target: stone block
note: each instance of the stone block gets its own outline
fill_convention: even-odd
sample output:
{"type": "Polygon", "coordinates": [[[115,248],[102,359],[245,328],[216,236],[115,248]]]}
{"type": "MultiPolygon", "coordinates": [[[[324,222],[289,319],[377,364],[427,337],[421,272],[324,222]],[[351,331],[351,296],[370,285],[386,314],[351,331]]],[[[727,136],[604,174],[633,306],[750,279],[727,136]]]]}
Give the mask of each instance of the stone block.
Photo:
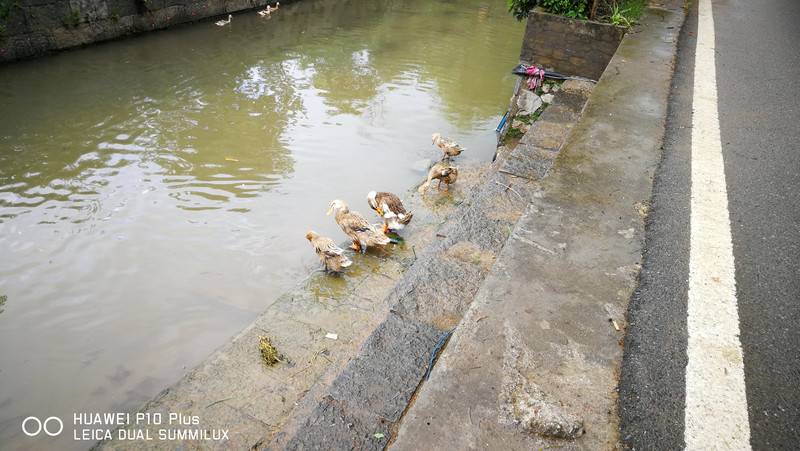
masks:
{"type": "Polygon", "coordinates": [[[524,62],[536,64],[564,74],[583,76],[592,79],[598,79],[613,55],[625,32],[624,28],[606,24],[570,19],[534,10],[528,18],[520,58],[524,62]]]}

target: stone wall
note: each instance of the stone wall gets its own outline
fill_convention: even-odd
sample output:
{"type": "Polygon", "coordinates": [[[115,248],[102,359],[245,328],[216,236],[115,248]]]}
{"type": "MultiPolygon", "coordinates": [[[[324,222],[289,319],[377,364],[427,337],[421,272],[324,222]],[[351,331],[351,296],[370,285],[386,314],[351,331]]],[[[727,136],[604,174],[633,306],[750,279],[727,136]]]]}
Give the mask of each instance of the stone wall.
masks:
{"type": "Polygon", "coordinates": [[[226,14],[232,12],[274,4],[276,0],[0,0],[0,63],[38,56],[50,51],[68,48],[116,38],[130,34],[164,28],[173,25],[226,14]]]}
{"type": "Polygon", "coordinates": [[[524,63],[533,64],[568,75],[575,75],[597,80],[614,54],[625,32],[624,28],[607,24],[567,18],[533,10],[528,18],[520,59],[524,63]]]}

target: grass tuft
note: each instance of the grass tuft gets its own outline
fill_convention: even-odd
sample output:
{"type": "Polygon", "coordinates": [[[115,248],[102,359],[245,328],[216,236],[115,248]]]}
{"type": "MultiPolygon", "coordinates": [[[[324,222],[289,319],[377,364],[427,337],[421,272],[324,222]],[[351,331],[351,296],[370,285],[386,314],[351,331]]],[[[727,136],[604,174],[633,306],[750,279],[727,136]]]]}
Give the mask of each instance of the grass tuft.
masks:
{"type": "Polygon", "coordinates": [[[262,359],[264,363],[270,366],[282,361],[285,359],[284,356],[279,353],[276,347],[272,344],[270,339],[265,336],[259,336],[259,349],[262,359]]]}

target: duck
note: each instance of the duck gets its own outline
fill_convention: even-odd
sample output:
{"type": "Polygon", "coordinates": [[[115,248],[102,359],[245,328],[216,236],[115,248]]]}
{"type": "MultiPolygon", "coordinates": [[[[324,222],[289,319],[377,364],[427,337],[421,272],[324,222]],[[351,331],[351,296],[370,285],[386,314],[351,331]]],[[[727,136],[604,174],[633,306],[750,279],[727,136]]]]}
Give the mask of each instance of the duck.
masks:
{"type": "Polygon", "coordinates": [[[230,13],[227,20],[220,20],[215,22],[215,25],[222,27],[223,26],[230,24],[232,17],[232,16],[230,13]]]}
{"type": "Polygon", "coordinates": [[[346,203],[339,199],[331,201],[327,215],[334,213],[336,221],[344,232],[352,241],[351,248],[364,254],[368,247],[382,246],[390,243],[390,239],[379,230],[372,226],[360,213],[350,210],[346,203]]]}
{"type": "Polygon", "coordinates": [[[384,220],[383,229],[384,235],[391,230],[401,230],[412,220],[413,213],[407,212],[402,202],[397,195],[387,192],[382,192],[370,191],[367,196],[369,206],[384,220]]]}
{"type": "Polygon", "coordinates": [[[441,161],[433,165],[429,171],[427,179],[419,188],[419,193],[424,193],[432,180],[438,179],[440,183],[436,186],[439,191],[443,182],[445,183],[445,191],[449,190],[449,185],[456,182],[458,175],[458,167],[451,165],[449,161],[445,160],[446,161],[441,161]]]}
{"type": "Polygon", "coordinates": [[[442,160],[448,159],[459,155],[467,149],[464,148],[453,140],[442,136],[440,133],[434,133],[432,136],[432,143],[443,151],[443,155],[442,160]]]}
{"type": "Polygon", "coordinates": [[[344,250],[337,246],[334,241],[330,238],[322,236],[310,229],[306,234],[306,239],[310,242],[324,267],[326,272],[339,273],[344,269],[352,265],[352,261],[344,254],[344,250]]]}
{"type": "Polygon", "coordinates": [[[262,17],[270,15],[272,10],[270,6],[268,4],[266,8],[266,9],[256,12],[262,17]]]}
{"type": "Polygon", "coordinates": [[[271,9],[274,11],[278,10],[280,6],[280,2],[276,2],[276,5],[271,9]]]}

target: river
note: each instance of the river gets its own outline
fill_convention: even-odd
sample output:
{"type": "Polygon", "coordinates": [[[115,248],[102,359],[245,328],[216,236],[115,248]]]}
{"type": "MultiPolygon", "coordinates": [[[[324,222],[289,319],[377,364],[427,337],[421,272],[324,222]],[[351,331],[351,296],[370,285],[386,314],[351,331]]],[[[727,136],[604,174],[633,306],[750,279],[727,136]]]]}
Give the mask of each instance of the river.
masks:
{"type": "MultiPolygon", "coordinates": [[[[131,411],[175,381],[250,322],[277,297],[319,266],[304,234],[309,227],[343,242],[345,237],[325,212],[332,198],[342,198],[367,214],[366,193],[374,189],[403,193],[425,176],[420,161],[439,156],[429,138],[434,131],[456,138],[468,148],[461,161],[489,161],[494,151],[494,130],[511,94],[523,27],[507,13],[504,0],[480,1],[303,0],[283,7],[269,19],[250,12],[235,14],[230,26],[218,27],[206,21],[0,67],[0,443],[5,450],[26,445],[19,426],[26,416],[61,416],[69,428],[73,412],[131,411]]],[[[58,447],[84,448],[91,444],[63,442],[58,447]]]]}

